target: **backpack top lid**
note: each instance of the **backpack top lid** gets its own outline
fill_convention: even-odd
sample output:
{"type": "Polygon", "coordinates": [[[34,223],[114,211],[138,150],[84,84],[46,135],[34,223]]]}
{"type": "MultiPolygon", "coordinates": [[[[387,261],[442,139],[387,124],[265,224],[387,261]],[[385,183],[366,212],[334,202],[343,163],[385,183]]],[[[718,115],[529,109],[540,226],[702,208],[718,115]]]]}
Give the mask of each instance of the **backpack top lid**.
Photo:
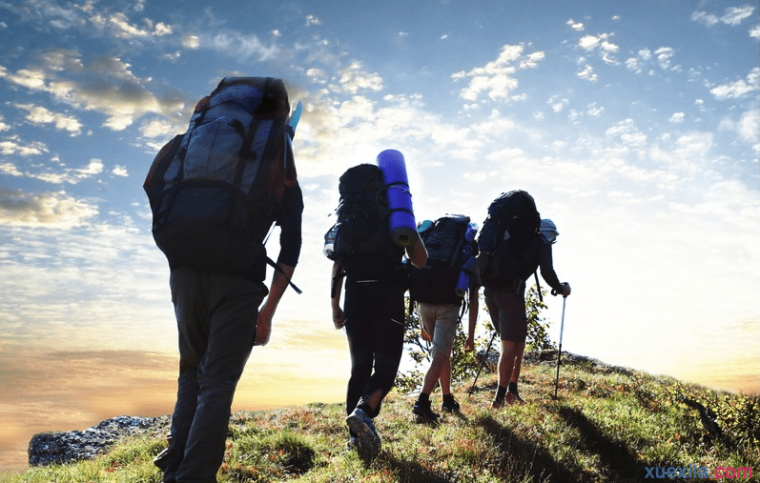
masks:
{"type": "Polygon", "coordinates": [[[556,238],[559,234],[559,233],[555,224],[552,220],[548,219],[542,219],[541,222],[539,231],[546,241],[552,244],[556,242],[556,238]]]}
{"type": "Polygon", "coordinates": [[[281,79],[266,77],[224,77],[210,96],[209,108],[228,102],[233,102],[239,105],[245,110],[254,114],[262,119],[285,119],[290,113],[290,106],[287,91],[281,79]]]}
{"type": "Polygon", "coordinates": [[[384,184],[382,172],[378,166],[368,163],[364,163],[348,168],[339,179],[339,191],[341,199],[352,194],[365,191],[369,188],[375,188],[379,189],[384,184]]]}

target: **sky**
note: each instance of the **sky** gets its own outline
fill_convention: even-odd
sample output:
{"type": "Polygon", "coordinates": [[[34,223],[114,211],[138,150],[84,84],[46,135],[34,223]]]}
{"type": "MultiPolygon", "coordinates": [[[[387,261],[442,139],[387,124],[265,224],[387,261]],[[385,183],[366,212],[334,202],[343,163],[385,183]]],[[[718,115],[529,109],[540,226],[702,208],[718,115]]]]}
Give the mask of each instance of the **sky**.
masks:
{"type": "MultiPolygon", "coordinates": [[[[525,189],[535,197],[541,215],[556,222],[560,233],[554,252],[555,271],[574,288],[564,307],[563,349],[608,362],[732,391],[760,393],[760,64],[758,3],[744,0],[698,1],[491,0],[349,1],[105,1],[0,0],[0,360],[1,418],[13,419],[28,380],[68,376],[105,384],[91,369],[159,371],[165,401],[158,411],[170,412],[176,362],[176,329],[168,286],[169,268],[151,236],[151,213],[142,185],[152,159],[163,144],[186,128],[193,105],[225,76],[270,76],[284,78],[292,102],[305,105],[293,146],[305,202],[303,249],[294,280],[305,293],[288,292],[279,306],[270,345],[254,350],[241,386],[254,405],[342,398],[350,364],[344,335],[333,328],[328,297],[331,262],[322,255],[323,235],[334,221],[339,176],[351,165],[373,161],[384,149],[398,149],[405,157],[417,220],[434,219],[446,213],[463,213],[482,224],[489,203],[505,190],[525,189]],[[136,352],[163,363],[139,365],[136,352]]],[[[563,311],[561,298],[547,297],[551,336],[558,341],[563,311]]],[[[276,233],[266,248],[276,256],[276,233]]]]}

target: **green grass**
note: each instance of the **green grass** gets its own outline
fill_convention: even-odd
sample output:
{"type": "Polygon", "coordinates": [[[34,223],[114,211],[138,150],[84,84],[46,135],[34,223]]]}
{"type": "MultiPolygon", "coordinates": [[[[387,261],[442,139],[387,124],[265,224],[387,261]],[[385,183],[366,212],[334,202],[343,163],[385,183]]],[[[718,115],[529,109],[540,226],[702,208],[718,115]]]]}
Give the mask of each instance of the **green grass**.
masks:
{"type": "MultiPolygon", "coordinates": [[[[347,435],[342,404],[313,404],[276,410],[237,413],[230,430],[224,463],[217,478],[221,482],[435,482],[558,482],[644,482],[647,467],[682,467],[692,464],[708,468],[711,474],[719,466],[752,467],[759,472],[754,478],[734,481],[760,481],[760,404],[758,398],[717,392],[664,377],[599,368],[591,364],[563,365],[558,399],[553,399],[555,366],[550,363],[524,366],[520,392],[529,404],[493,410],[489,406],[496,384],[495,375],[482,375],[472,395],[466,394],[472,383],[455,388],[454,393],[462,405],[461,414],[444,414],[442,423],[435,427],[415,422],[410,412],[415,397],[394,391],[388,396],[376,424],[383,440],[383,450],[373,462],[365,462],[353,451],[346,450],[347,435]],[[722,433],[710,434],[696,411],[681,402],[687,397],[713,410],[722,433]]],[[[166,446],[165,439],[129,439],[96,460],[61,466],[30,469],[22,474],[0,474],[0,480],[9,483],[161,482],[161,474],[152,464],[152,458],[166,446]]],[[[437,406],[440,402],[439,391],[432,395],[437,406]]]]}

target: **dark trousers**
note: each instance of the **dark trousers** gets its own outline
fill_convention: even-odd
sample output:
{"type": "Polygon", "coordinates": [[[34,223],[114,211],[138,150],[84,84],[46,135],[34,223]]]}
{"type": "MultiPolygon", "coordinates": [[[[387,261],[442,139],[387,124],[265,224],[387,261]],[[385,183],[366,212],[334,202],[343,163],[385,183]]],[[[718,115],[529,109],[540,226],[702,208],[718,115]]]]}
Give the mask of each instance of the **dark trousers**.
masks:
{"type": "MultiPolygon", "coordinates": [[[[345,327],[351,354],[352,369],[346,395],[346,411],[348,415],[372,394],[379,390],[384,397],[393,387],[403,351],[404,325],[404,289],[379,283],[371,284],[351,283],[349,279],[346,289],[345,309],[346,321],[345,327]]],[[[376,417],[380,410],[379,406],[368,416],[376,417]]]]}
{"type": "Polygon", "coordinates": [[[265,294],[265,288],[238,275],[211,273],[183,267],[173,269],[171,276],[171,289],[178,327],[180,360],[177,399],[172,418],[170,457],[164,466],[165,481],[170,480],[174,471],[177,483],[215,483],[217,472],[223,460],[232,402],[236,387],[252,349],[259,306],[265,294]]]}

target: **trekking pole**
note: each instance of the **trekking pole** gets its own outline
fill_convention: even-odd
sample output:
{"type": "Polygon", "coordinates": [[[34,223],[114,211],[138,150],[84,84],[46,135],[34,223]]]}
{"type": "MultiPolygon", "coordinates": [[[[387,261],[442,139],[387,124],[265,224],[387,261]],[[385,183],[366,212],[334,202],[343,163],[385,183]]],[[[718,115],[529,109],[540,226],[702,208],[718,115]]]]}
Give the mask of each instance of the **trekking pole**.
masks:
{"type": "Polygon", "coordinates": [[[471,396],[474,389],[479,376],[485,364],[489,352],[493,342],[495,338],[499,331],[495,331],[489,343],[486,351],[484,355],[477,373],[472,386],[469,390],[467,394],[471,396]]]}
{"type": "Polygon", "coordinates": [[[561,326],[559,344],[559,348],[557,358],[557,367],[555,383],[555,388],[554,399],[557,400],[558,382],[560,368],[560,364],[562,345],[563,331],[564,327],[565,309],[566,297],[563,297],[563,305],[561,322],[561,326]]]}

